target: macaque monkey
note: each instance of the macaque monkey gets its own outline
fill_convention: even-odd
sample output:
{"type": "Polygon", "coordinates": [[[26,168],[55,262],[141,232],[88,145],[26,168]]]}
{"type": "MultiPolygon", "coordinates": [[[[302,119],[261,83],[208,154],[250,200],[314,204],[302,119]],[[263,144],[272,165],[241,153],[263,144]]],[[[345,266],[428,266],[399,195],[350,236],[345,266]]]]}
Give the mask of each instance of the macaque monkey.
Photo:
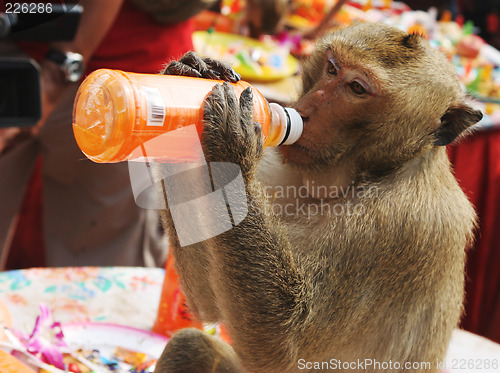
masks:
{"type": "MultiPolygon", "coordinates": [[[[457,325],[462,311],[465,249],[470,243],[475,222],[475,211],[458,185],[450,169],[445,147],[482,118],[482,114],[468,105],[452,66],[421,37],[379,23],[360,23],[323,37],[303,70],[303,93],[294,107],[304,119],[304,132],[296,144],[263,150],[261,128],[252,121],[252,92],[246,89],[238,99],[228,83],[217,85],[205,101],[202,146],[208,162],[231,162],[239,165],[245,183],[248,211],[246,218],[232,229],[204,242],[180,248],[168,209],[163,212],[182,285],[191,311],[205,321],[223,321],[231,338],[231,345],[195,329],[180,330],[169,342],[156,368],[157,373],[188,372],[220,372],[275,373],[331,371],[404,372],[439,372],[453,330],[457,325]]],[[[165,73],[238,80],[237,76],[217,62],[190,54],[166,68],[165,73]]],[[[217,219],[217,211],[206,219],[217,219]]]]}
{"type": "Polygon", "coordinates": [[[290,4],[290,0],[247,0],[246,2],[245,15],[249,30],[250,36],[256,38],[263,34],[272,34],[278,31],[282,28],[285,18],[289,10],[290,4]]]}
{"type": "MultiPolygon", "coordinates": [[[[251,37],[257,38],[263,34],[272,34],[281,29],[289,10],[290,4],[290,0],[246,0],[244,21],[248,27],[248,31],[251,37]]],[[[184,21],[196,15],[204,10],[212,8],[220,8],[220,1],[214,0],[184,0],[180,1],[164,0],[131,0],[132,4],[142,11],[150,14],[153,19],[160,23],[174,23],[184,21]]]]}

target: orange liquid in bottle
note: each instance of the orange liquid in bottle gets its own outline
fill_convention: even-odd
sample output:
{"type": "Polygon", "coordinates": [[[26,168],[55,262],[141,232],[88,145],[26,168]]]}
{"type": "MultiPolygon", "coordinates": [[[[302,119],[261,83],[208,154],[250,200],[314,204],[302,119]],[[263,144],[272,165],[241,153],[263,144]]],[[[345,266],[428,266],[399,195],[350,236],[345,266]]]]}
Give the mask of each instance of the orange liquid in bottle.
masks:
{"type": "MultiPolygon", "coordinates": [[[[116,162],[138,158],[138,153],[133,151],[155,137],[186,126],[195,124],[198,134],[203,130],[203,102],[214,86],[222,81],[178,76],[130,73],[117,70],[101,69],[93,72],[83,81],[76,95],[73,113],[73,126],[75,137],[79,147],[87,157],[96,162],[116,162]]],[[[301,117],[291,108],[284,109],[275,104],[269,105],[261,93],[253,88],[254,120],[261,124],[266,146],[276,146],[284,142],[291,143],[299,138],[302,128],[301,117]]],[[[169,150],[161,146],[156,146],[152,149],[148,149],[148,157],[153,160],[165,158],[169,150]]],[[[238,97],[244,89],[251,86],[248,82],[240,81],[232,84],[238,97]]]]}

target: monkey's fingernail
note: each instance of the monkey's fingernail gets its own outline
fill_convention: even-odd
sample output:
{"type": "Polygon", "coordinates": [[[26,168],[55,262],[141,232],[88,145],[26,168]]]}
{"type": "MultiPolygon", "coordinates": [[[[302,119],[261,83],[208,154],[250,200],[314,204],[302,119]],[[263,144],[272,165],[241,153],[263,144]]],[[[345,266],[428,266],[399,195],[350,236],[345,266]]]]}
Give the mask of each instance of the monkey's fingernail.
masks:
{"type": "Polygon", "coordinates": [[[222,84],[218,84],[214,85],[212,89],[212,93],[216,94],[220,94],[222,89],[222,84]]]}
{"type": "Polygon", "coordinates": [[[224,81],[222,85],[224,92],[225,90],[228,94],[233,93],[233,88],[229,82],[225,81],[224,81]]]}
{"type": "Polygon", "coordinates": [[[241,96],[246,99],[251,100],[249,99],[253,99],[253,92],[251,87],[247,87],[242,93],[241,96]]]}
{"type": "Polygon", "coordinates": [[[234,83],[238,82],[241,78],[241,76],[234,71],[230,70],[225,70],[227,71],[224,71],[222,75],[223,75],[225,79],[233,83],[234,83]]]}

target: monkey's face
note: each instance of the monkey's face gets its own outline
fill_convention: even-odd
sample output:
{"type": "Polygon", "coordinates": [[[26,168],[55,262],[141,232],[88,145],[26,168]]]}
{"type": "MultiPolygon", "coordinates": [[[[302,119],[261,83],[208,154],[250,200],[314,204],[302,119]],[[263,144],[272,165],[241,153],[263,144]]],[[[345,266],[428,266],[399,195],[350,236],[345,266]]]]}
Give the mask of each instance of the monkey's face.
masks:
{"type": "Polygon", "coordinates": [[[311,77],[313,83],[294,106],[303,118],[304,122],[304,131],[299,141],[294,145],[281,147],[282,154],[286,162],[304,166],[333,165],[347,152],[356,146],[358,133],[364,128],[368,129],[370,123],[377,122],[380,112],[386,108],[387,101],[377,75],[367,66],[362,67],[357,64],[352,64],[341,55],[336,53],[332,48],[327,48],[315,62],[311,77]]]}
{"type": "Polygon", "coordinates": [[[345,162],[356,166],[357,171],[385,172],[407,161],[425,147],[433,145],[433,133],[439,127],[441,118],[451,103],[461,95],[456,75],[450,64],[422,38],[385,25],[366,23],[344,29],[328,36],[317,45],[315,52],[304,68],[303,85],[304,93],[294,107],[304,118],[304,133],[295,145],[279,147],[285,162],[305,168],[321,166],[336,167],[345,162]]]}

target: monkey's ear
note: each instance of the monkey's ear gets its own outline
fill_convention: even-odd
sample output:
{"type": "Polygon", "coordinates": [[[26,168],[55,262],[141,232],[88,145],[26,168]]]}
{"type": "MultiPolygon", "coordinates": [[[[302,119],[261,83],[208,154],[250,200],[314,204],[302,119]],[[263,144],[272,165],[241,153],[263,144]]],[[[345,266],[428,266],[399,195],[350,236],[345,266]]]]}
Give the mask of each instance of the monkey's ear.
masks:
{"type": "Polygon", "coordinates": [[[417,32],[412,32],[402,38],[402,44],[407,47],[410,48],[416,48],[419,44],[423,38],[421,34],[417,32]]]}
{"type": "Polygon", "coordinates": [[[451,143],[465,130],[482,119],[483,115],[480,110],[476,110],[463,103],[459,103],[449,107],[445,113],[441,118],[441,122],[439,127],[435,132],[435,138],[434,145],[439,146],[444,146],[451,143]]]}

